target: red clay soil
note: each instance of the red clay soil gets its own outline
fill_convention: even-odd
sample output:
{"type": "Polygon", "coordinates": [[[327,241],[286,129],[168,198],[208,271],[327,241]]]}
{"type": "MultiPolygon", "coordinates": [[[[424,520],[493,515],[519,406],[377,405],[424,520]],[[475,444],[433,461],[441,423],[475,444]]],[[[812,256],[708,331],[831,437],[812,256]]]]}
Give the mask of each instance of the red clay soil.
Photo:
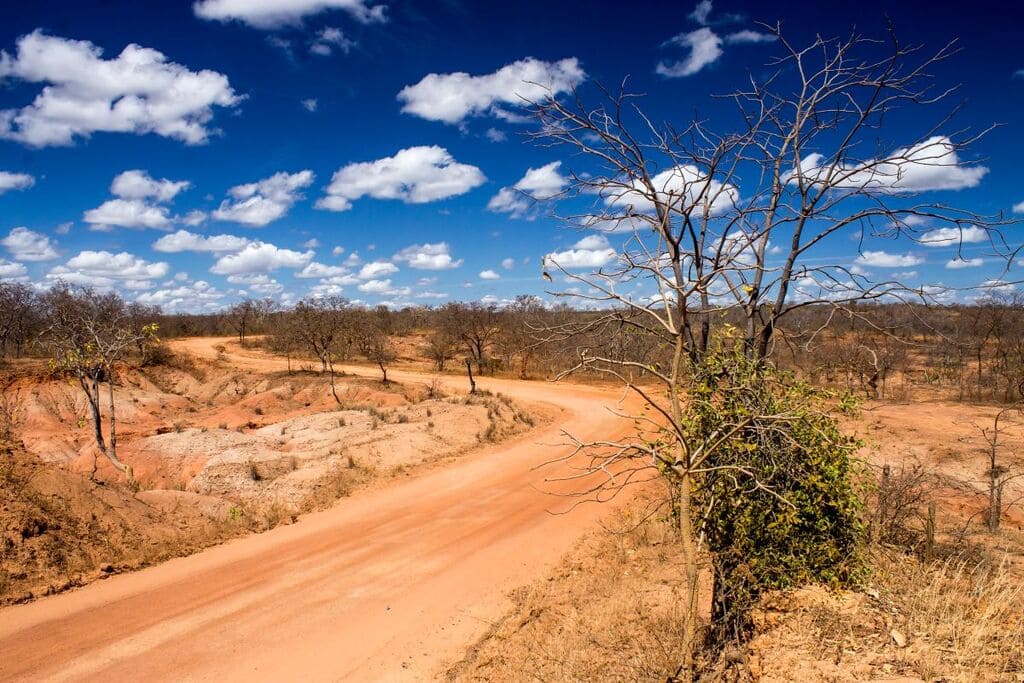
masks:
{"type": "MultiPolygon", "coordinates": [[[[197,554],[30,603],[0,610],[0,680],[424,680],[441,672],[509,608],[508,591],[544,573],[608,507],[586,504],[567,514],[551,514],[568,507],[568,500],[551,496],[580,485],[545,483],[545,478],[567,473],[558,466],[534,469],[567,449],[562,430],[583,438],[610,438],[628,426],[609,410],[620,396],[616,392],[572,385],[481,379],[481,388],[502,392],[518,400],[555,404],[565,411],[558,422],[517,441],[488,448],[444,468],[359,493],[328,510],[304,517],[296,524],[236,540],[197,554]]],[[[178,341],[177,349],[212,359],[222,339],[178,341]]],[[[285,362],[254,353],[230,357],[235,365],[269,370],[285,362]]],[[[393,371],[395,380],[426,381],[428,376],[393,371]]],[[[462,381],[443,379],[450,388],[461,388],[462,381]]],[[[370,369],[345,368],[372,377],[370,369]]]]}

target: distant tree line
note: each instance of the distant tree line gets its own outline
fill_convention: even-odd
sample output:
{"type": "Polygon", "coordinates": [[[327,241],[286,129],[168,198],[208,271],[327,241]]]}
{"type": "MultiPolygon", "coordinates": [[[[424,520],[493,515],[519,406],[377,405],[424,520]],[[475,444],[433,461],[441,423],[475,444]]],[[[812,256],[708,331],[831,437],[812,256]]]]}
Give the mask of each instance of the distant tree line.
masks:
{"type": "MultiPolygon", "coordinates": [[[[358,306],[341,297],[309,298],[286,310],[270,299],[247,299],[216,314],[170,313],[111,295],[120,301],[124,324],[136,331],[155,323],[163,339],[194,336],[236,336],[241,344],[259,343],[296,361],[314,361],[325,373],[335,361],[367,360],[383,371],[397,358],[396,340],[415,337],[415,353],[430,361],[436,371],[461,371],[467,359],[479,375],[502,373],[522,378],[547,378],[572,365],[582,351],[637,363],[636,374],[671,363],[671,353],[637,316],[629,322],[609,318],[604,311],[545,305],[539,298],[523,294],[507,305],[455,302],[436,307],[413,307],[400,310],[358,306]]],[[[1024,386],[1024,296],[1018,293],[993,293],[971,304],[933,305],[859,303],[837,308],[824,303],[794,311],[779,325],[771,356],[776,364],[797,372],[812,383],[855,392],[872,399],[902,398],[908,383],[931,387],[961,401],[1013,402],[1021,399],[1024,386]]],[[[0,282],[0,355],[5,358],[52,356],[44,332],[52,326],[56,293],[89,292],[62,284],[45,291],[24,284],[0,282]]],[[[741,309],[725,309],[710,320],[710,334],[726,325],[739,326],[745,316],[741,309]]],[[[130,351],[139,358],[145,354],[141,340],[130,351]]]]}

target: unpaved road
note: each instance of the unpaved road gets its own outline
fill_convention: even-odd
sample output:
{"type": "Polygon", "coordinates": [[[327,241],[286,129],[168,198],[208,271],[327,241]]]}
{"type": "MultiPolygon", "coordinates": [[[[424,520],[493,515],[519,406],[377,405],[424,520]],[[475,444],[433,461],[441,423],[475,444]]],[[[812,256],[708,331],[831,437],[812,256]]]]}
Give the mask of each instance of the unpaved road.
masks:
{"type": "MultiPolygon", "coordinates": [[[[533,467],[566,451],[560,429],[581,437],[612,437],[625,427],[610,411],[619,395],[607,390],[570,385],[483,379],[479,386],[506,393],[516,399],[553,403],[566,411],[554,426],[530,433],[525,439],[485,449],[450,466],[353,496],[328,510],[303,517],[297,524],[242,538],[197,554],[31,603],[0,610],[0,680],[218,680],[423,680],[433,677],[462,654],[508,607],[507,591],[542,574],[608,508],[588,504],[561,516],[549,511],[567,507],[565,500],[544,493],[569,490],[543,481],[562,472],[557,465],[537,472],[533,467]]],[[[216,339],[177,341],[179,348],[211,357],[216,339]]],[[[232,362],[243,367],[273,368],[280,360],[232,355],[232,362]]],[[[391,374],[399,381],[426,377],[397,371],[391,374]]],[[[369,369],[345,368],[360,374],[373,375],[369,369]]]]}

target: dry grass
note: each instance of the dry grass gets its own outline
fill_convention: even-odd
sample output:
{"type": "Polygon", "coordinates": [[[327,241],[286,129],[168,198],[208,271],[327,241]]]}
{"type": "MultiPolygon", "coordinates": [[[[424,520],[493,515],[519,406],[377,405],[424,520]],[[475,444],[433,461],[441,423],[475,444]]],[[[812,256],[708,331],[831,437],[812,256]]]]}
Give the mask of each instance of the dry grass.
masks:
{"type": "Polygon", "coordinates": [[[894,609],[910,640],[905,652],[906,661],[916,674],[927,680],[973,681],[1024,680],[1024,585],[1019,574],[1012,571],[1006,557],[996,561],[959,556],[953,556],[944,560],[922,565],[904,558],[879,562],[878,582],[885,587],[888,606],[894,609]]]}

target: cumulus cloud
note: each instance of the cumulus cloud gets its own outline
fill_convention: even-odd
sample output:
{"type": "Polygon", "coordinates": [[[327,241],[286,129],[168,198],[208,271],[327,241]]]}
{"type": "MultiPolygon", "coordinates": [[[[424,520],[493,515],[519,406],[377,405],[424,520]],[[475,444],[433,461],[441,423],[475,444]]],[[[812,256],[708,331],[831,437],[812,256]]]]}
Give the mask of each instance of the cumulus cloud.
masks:
{"type": "Polygon", "coordinates": [[[152,205],[140,200],[131,200],[115,199],[106,201],[99,207],[86,211],[82,218],[96,230],[107,230],[114,227],[165,229],[171,225],[168,207],[152,205]]]}
{"type": "Polygon", "coordinates": [[[399,268],[392,263],[385,261],[376,261],[363,265],[359,272],[358,277],[361,279],[372,279],[379,278],[399,272],[399,268]]]}
{"type": "Polygon", "coordinates": [[[46,84],[31,104],[19,109],[0,110],[0,138],[10,139],[35,147],[72,144],[77,137],[87,138],[95,132],[150,133],[192,144],[205,144],[212,131],[209,127],[215,107],[232,107],[240,101],[225,75],[211,70],[192,71],[184,66],[171,62],[159,51],[130,44],[114,59],[102,59],[103,50],[90,42],[65,39],[36,31],[18,39],[16,55],[0,52],[0,80],[7,78],[46,84]]]}
{"type": "MultiPolygon", "coordinates": [[[[850,166],[837,165],[834,170],[821,154],[815,153],[808,155],[801,164],[801,174],[805,182],[827,184],[833,188],[861,190],[871,194],[895,194],[945,190],[957,190],[976,187],[988,172],[988,168],[978,165],[964,165],[960,160],[956,145],[947,136],[934,136],[914,145],[897,149],[885,157],[850,166]]],[[[793,173],[790,180],[795,181],[797,174],[793,173]]]]}
{"type": "Polygon", "coordinates": [[[170,269],[166,262],[151,262],[127,252],[113,253],[106,251],[85,250],[70,259],[63,265],[54,267],[45,276],[50,281],[63,281],[73,284],[103,288],[110,288],[117,285],[130,289],[149,289],[153,280],[165,277],[170,269]]]}
{"type": "Polygon", "coordinates": [[[21,281],[27,279],[27,268],[22,264],[17,262],[13,262],[0,258],[0,281],[21,281]]]}
{"type": "Polygon", "coordinates": [[[491,269],[487,269],[480,272],[479,275],[480,279],[487,280],[497,280],[501,278],[500,274],[495,271],[491,269]]]}
{"type": "Polygon", "coordinates": [[[153,243],[152,247],[155,251],[167,253],[190,252],[208,252],[213,253],[236,252],[245,248],[251,241],[245,238],[225,234],[209,236],[205,236],[183,230],[178,231],[164,236],[153,243]]]}
{"type": "Polygon", "coordinates": [[[1024,213],[1024,201],[1021,202],[1016,204],[1015,204],[1012,209],[1014,213],[1024,213]]]}
{"type": "Polygon", "coordinates": [[[970,226],[965,228],[946,227],[930,230],[921,235],[918,241],[925,246],[934,247],[954,246],[964,243],[979,243],[988,240],[988,232],[976,226],[970,226]]]}
{"type": "Polygon", "coordinates": [[[173,181],[166,179],[155,180],[146,171],[136,169],[123,172],[114,178],[110,188],[111,194],[126,199],[152,199],[157,202],[164,203],[171,201],[178,194],[192,185],[187,181],[173,181]]]}
{"type": "Polygon", "coordinates": [[[487,206],[488,210],[501,213],[509,213],[513,218],[530,217],[530,210],[536,202],[550,200],[562,192],[568,183],[568,179],[559,172],[561,161],[555,161],[539,168],[529,168],[523,177],[512,186],[501,188],[497,194],[491,198],[487,206]]]}
{"type": "Polygon", "coordinates": [[[407,203],[425,203],[463,194],[485,182],[486,178],[480,169],[474,166],[457,162],[447,150],[438,146],[418,146],[401,150],[393,156],[370,162],[351,163],[335,172],[323,198],[316,203],[317,208],[335,211],[350,210],[353,201],[365,196],[380,199],[397,199],[407,203]]]}
{"type": "Polygon", "coordinates": [[[394,287],[390,279],[374,279],[361,284],[356,288],[360,291],[365,293],[398,297],[408,297],[413,293],[410,287],[394,287]]]}
{"type": "Polygon", "coordinates": [[[166,312],[176,313],[205,311],[219,308],[224,294],[205,281],[199,280],[192,283],[145,292],[136,297],[136,302],[150,306],[158,306],[166,312]]]}
{"type": "Polygon", "coordinates": [[[295,277],[305,279],[319,279],[344,277],[348,276],[350,280],[354,282],[355,278],[349,276],[349,271],[346,267],[329,265],[313,261],[305,266],[302,270],[295,273],[295,277]]]}
{"type": "Polygon", "coordinates": [[[199,0],[192,5],[196,16],[204,19],[224,22],[237,21],[244,23],[254,28],[267,30],[299,25],[306,17],[337,9],[345,11],[356,21],[366,24],[386,21],[385,5],[372,6],[367,0],[199,0]]]}
{"type": "Polygon", "coordinates": [[[16,227],[4,238],[0,242],[17,261],[43,261],[55,259],[58,255],[55,243],[47,236],[24,227],[16,227]]]}
{"type": "Polygon", "coordinates": [[[114,227],[165,229],[173,223],[168,208],[162,205],[170,201],[180,192],[190,187],[189,181],[173,181],[166,179],[155,180],[142,170],[128,170],[115,177],[110,187],[110,191],[116,198],[105,202],[98,207],[85,212],[83,218],[95,230],[107,230],[114,227]]]}
{"type": "Polygon", "coordinates": [[[984,264],[984,259],[979,257],[980,258],[973,258],[967,259],[957,258],[951,259],[945,264],[945,268],[950,269],[960,269],[978,267],[984,264]]]}
{"type": "Polygon", "coordinates": [[[296,173],[280,172],[257,182],[233,186],[228,192],[232,199],[223,201],[219,207],[211,214],[215,219],[240,223],[251,226],[262,227],[282,217],[303,196],[300,191],[311,184],[315,177],[312,171],[304,170],[296,173]]]}
{"type": "Polygon", "coordinates": [[[318,32],[315,39],[310,46],[310,52],[315,55],[327,57],[331,55],[335,49],[339,50],[346,54],[356,45],[355,41],[347,38],[341,30],[335,27],[328,26],[318,32]]]}
{"type": "Polygon", "coordinates": [[[443,241],[438,243],[415,244],[402,249],[393,256],[393,260],[407,263],[409,267],[422,270],[446,270],[461,267],[463,259],[454,260],[451,255],[449,245],[443,241]]]}
{"type": "Polygon", "coordinates": [[[275,279],[266,274],[261,273],[257,274],[245,274],[231,275],[226,278],[229,283],[245,286],[245,290],[239,290],[238,294],[243,296],[251,292],[258,294],[267,295],[279,294],[284,291],[284,286],[275,279]]]}
{"type": "Polygon", "coordinates": [[[224,275],[238,275],[254,273],[266,273],[283,268],[299,269],[308,264],[314,257],[314,251],[300,252],[280,248],[272,244],[263,242],[254,242],[249,244],[240,251],[220,257],[211,269],[212,273],[224,275]]]}
{"type": "Polygon", "coordinates": [[[35,181],[34,177],[28,174],[0,171],[0,194],[13,190],[23,190],[33,186],[35,181]]]}
{"type": "MultiPolygon", "coordinates": [[[[672,202],[673,209],[684,210],[709,202],[711,214],[719,214],[740,201],[739,191],[733,184],[724,184],[711,178],[693,165],[679,165],[657,174],[650,180],[655,189],[653,196],[638,180],[632,181],[627,188],[618,185],[610,186],[601,191],[606,205],[627,208],[639,213],[652,213],[655,209],[654,200],[665,203],[672,202]]],[[[631,228],[628,220],[625,229],[631,228]]]]}
{"type": "Polygon", "coordinates": [[[464,72],[444,74],[430,73],[415,85],[406,86],[398,93],[398,100],[403,104],[402,111],[425,119],[452,124],[458,123],[470,116],[489,114],[504,118],[517,117],[505,107],[520,107],[530,102],[539,101],[549,94],[566,93],[586,78],[577,58],[568,58],[555,62],[548,62],[529,57],[504,66],[491,74],[473,76],[464,72]]]}
{"type": "Polygon", "coordinates": [[[512,258],[506,258],[502,260],[501,265],[505,270],[510,270],[514,268],[515,264],[515,260],[512,258]]]}
{"type": "Polygon", "coordinates": [[[896,268],[903,268],[916,266],[924,262],[924,259],[910,254],[901,255],[899,254],[891,254],[884,251],[864,251],[855,260],[856,265],[871,267],[896,268]]]}
{"type": "Polygon", "coordinates": [[[545,255],[543,261],[546,264],[550,262],[562,268],[570,269],[589,268],[597,268],[605,265],[615,259],[617,253],[610,245],[606,237],[602,235],[593,235],[584,238],[577,242],[571,249],[559,252],[553,252],[545,255]]]}

